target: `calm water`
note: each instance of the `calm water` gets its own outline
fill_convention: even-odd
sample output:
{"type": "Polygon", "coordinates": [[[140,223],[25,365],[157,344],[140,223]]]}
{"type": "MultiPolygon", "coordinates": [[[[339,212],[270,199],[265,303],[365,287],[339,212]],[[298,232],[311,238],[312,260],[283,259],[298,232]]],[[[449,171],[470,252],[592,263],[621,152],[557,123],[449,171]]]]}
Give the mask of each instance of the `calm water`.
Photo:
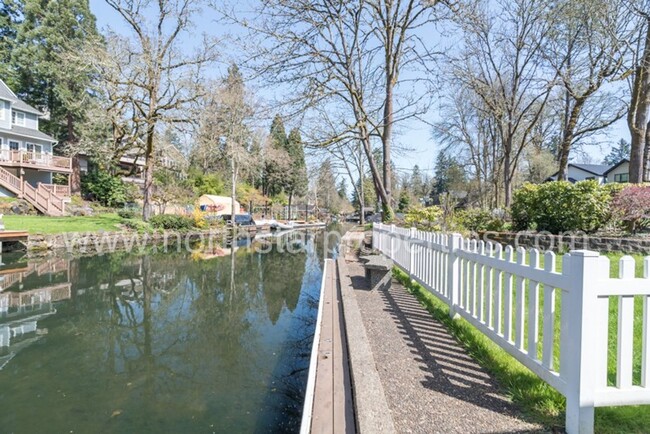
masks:
{"type": "Polygon", "coordinates": [[[275,244],[270,253],[257,253],[248,248],[217,250],[202,254],[172,253],[141,256],[122,253],[72,259],[56,259],[37,263],[3,261],[0,300],[0,432],[30,433],[53,432],[61,433],[260,432],[296,432],[299,427],[321,280],[324,251],[322,233],[296,239],[264,240],[275,244]],[[298,253],[281,252],[288,244],[296,247],[304,243],[305,249],[298,253]]]}

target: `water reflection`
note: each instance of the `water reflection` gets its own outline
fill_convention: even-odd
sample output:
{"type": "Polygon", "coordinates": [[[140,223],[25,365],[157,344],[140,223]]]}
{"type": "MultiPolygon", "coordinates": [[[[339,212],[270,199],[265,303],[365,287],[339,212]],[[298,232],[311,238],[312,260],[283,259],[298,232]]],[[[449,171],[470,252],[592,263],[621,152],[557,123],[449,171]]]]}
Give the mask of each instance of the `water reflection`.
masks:
{"type": "Polygon", "coordinates": [[[124,253],[32,263],[19,263],[0,272],[0,367],[0,427],[8,432],[295,432],[298,428],[315,319],[325,246],[322,234],[288,235],[274,239],[261,239],[217,251],[202,251],[202,255],[181,253],[155,253],[144,257],[124,253]],[[261,253],[255,243],[269,243],[269,253],[261,253]],[[288,246],[304,245],[297,253],[286,253],[288,246]]]}

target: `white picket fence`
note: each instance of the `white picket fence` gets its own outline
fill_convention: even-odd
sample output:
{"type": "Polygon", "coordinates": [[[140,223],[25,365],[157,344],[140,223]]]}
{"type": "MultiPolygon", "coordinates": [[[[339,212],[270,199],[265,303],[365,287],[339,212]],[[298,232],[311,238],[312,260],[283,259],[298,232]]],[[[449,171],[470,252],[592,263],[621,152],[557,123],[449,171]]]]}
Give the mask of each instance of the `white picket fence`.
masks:
{"type": "Polygon", "coordinates": [[[413,279],[448,304],[452,316],[460,315],[542,379],[567,398],[566,429],[569,434],[594,432],[594,407],[650,404],[650,257],[644,259],[644,278],[635,278],[635,260],[630,256],[620,259],[619,278],[610,278],[610,260],[596,252],[582,250],[563,255],[561,272],[556,270],[556,258],[553,252],[543,253],[543,269],[540,265],[541,253],[536,250],[516,249],[488,242],[466,239],[457,234],[434,233],[379,224],[373,226],[373,247],[390,258],[413,279]],[[608,385],[608,338],[615,342],[615,360],[616,380],[608,385]],[[617,336],[608,336],[610,298],[618,304],[617,336]],[[635,322],[635,296],[642,299],[643,317],[635,322]],[[641,355],[641,378],[633,375],[634,356],[641,355]],[[642,337],[640,346],[633,341],[635,326],[642,337]],[[556,339],[559,339],[559,354],[555,354],[556,339]]]}

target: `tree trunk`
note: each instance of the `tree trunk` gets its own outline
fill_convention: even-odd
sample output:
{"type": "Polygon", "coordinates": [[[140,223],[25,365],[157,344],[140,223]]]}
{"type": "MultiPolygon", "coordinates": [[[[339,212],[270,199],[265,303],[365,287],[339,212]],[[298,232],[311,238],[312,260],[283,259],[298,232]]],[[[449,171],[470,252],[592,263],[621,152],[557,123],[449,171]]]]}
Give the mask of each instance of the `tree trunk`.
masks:
{"type": "Polygon", "coordinates": [[[649,122],[650,100],[650,21],[647,26],[643,55],[635,71],[630,107],[627,120],[631,136],[631,145],[629,169],[629,183],[640,183],[649,179],[648,172],[648,150],[647,135],[649,122]]]}
{"type": "Polygon", "coordinates": [[[231,223],[233,230],[236,226],[236,216],[237,212],[235,203],[236,197],[236,166],[234,154],[231,158],[231,223]]]}
{"type": "Polygon", "coordinates": [[[288,209],[287,220],[291,220],[291,216],[292,202],[293,192],[290,192],[288,200],[288,209]]]}
{"type": "Polygon", "coordinates": [[[152,214],[152,209],[151,205],[153,189],[153,173],[155,164],[154,153],[154,125],[150,124],[147,131],[145,155],[145,176],[144,183],[143,206],[143,220],[148,221],[152,214]]]}
{"type": "Polygon", "coordinates": [[[70,188],[71,194],[76,194],[81,192],[81,171],[79,159],[79,156],[75,154],[71,159],[72,163],[72,173],[69,175],[68,182],[70,188]]]}
{"type": "Polygon", "coordinates": [[[510,153],[507,149],[504,156],[504,198],[505,202],[504,205],[507,209],[511,204],[512,194],[512,179],[510,175],[511,169],[511,157],[510,153]]]}
{"type": "Polygon", "coordinates": [[[388,74],[387,73],[386,92],[384,108],[383,129],[382,139],[383,151],[383,183],[386,194],[386,202],[384,204],[384,209],[386,209],[386,203],[392,211],[392,188],[391,159],[391,141],[393,125],[393,79],[392,75],[388,74]]]}
{"type": "Polygon", "coordinates": [[[562,180],[566,181],[568,178],[568,164],[571,147],[574,137],[575,130],[585,101],[585,99],[578,99],[572,109],[567,123],[564,130],[562,141],[559,148],[559,168],[557,178],[557,180],[562,180]]]}

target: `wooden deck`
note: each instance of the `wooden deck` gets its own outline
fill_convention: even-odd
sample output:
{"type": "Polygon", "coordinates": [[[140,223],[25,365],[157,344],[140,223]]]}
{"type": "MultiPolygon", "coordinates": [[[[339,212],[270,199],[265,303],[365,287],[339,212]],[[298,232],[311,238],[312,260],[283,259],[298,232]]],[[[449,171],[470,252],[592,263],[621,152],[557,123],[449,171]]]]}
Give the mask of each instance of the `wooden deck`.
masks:
{"type": "Polygon", "coordinates": [[[326,263],[325,272],[321,294],[321,303],[314,344],[318,346],[314,348],[310,370],[316,372],[310,372],[310,381],[307,388],[305,411],[301,432],[303,434],[311,433],[315,434],[328,433],[356,433],[353,405],[352,390],[348,360],[348,352],[341,298],[340,286],[337,275],[336,262],[328,259],[326,263]]]}
{"type": "Polygon", "coordinates": [[[6,242],[27,241],[29,236],[28,231],[0,231],[0,242],[6,242]]]}

